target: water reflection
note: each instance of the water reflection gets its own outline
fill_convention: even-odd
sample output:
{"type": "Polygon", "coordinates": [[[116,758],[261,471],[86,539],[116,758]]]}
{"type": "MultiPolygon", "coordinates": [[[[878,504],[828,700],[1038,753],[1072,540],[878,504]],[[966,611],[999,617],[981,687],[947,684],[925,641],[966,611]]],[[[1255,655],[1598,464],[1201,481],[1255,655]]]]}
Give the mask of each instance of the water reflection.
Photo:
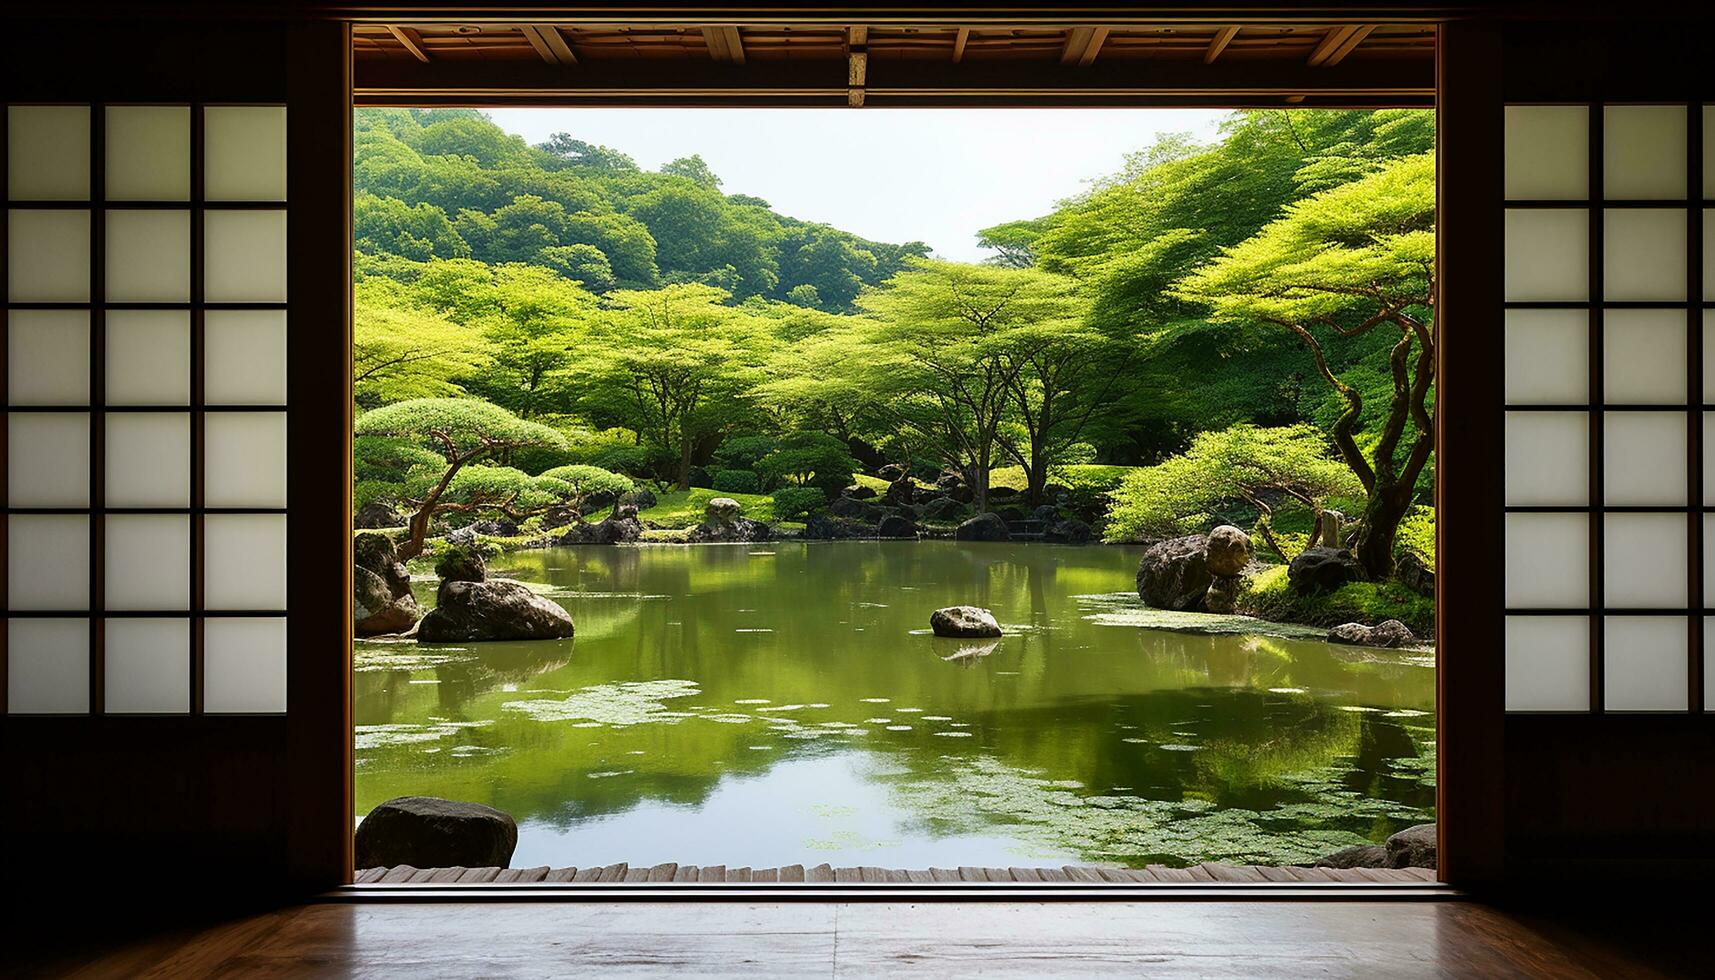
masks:
{"type": "Polygon", "coordinates": [[[507,571],[570,609],[579,630],[574,640],[439,647],[360,643],[355,690],[358,813],[391,796],[418,793],[491,803],[520,820],[519,861],[560,865],[597,862],[929,864],[928,853],[967,855],[966,864],[1015,864],[1021,859],[1295,861],[1433,817],[1433,671],[1424,658],[1271,637],[1186,635],[1112,624],[1138,557],[1132,548],[847,541],[833,544],[558,549],[509,557],[507,571]],[[925,635],[929,611],[958,602],[991,607],[1007,634],[998,641],[951,641],[925,635]],[[852,807],[862,819],[829,821],[852,807]]]}

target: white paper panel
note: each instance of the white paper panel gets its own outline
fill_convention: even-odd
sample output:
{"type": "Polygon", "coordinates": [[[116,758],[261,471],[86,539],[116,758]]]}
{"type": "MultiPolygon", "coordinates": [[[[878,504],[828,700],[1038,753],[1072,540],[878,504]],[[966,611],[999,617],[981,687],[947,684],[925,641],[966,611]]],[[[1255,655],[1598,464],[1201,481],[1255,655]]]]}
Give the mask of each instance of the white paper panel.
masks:
{"type": "Polygon", "coordinates": [[[187,515],[107,515],[105,522],[105,570],[104,587],[107,610],[118,611],[184,610],[189,607],[189,573],[190,523],[187,515]]]}
{"type": "Polygon", "coordinates": [[[190,297],[190,220],[188,211],[108,210],[106,221],[106,297],[113,302],[186,302],[190,297]]]}
{"type": "Polygon", "coordinates": [[[86,210],[11,210],[8,217],[8,297],[14,302],[88,302],[90,295],[90,213],[86,210]]]}
{"type": "Polygon", "coordinates": [[[191,169],[190,136],[190,109],[185,106],[107,106],[106,111],[106,195],[109,200],[172,201],[188,200],[191,169]]]}
{"type": "Polygon", "coordinates": [[[205,517],[204,580],[205,608],[219,610],[281,610],[286,608],[286,542],[287,524],[285,515],[238,515],[220,514],[205,517]]]}
{"type": "Polygon", "coordinates": [[[86,413],[33,413],[15,412],[8,416],[7,485],[8,505],[14,507],[87,507],[90,499],[90,416],[86,413]]]}
{"type": "Polygon", "coordinates": [[[191,437],[189,413],[135,413],[113,412],[106,415],[105,457],[106,504],[112,507],[189,507],[190,501],[191,437]]]}
{"type": "Polygon", "coordinates": [[[204,215],[205,243],[205,266],[204,296],[210,302],[282,302],[286,300],[286,218],[285,211],[208,211],[204,215]]]}
{"type": "Polygon", "coordinates": [[[1703,297],[1705,301],[1715,300],[1715,209],[1705,209],[1703,213],[1702,230],[1702,243],[1703,267],[1702,271],[1703,297]]]}
{"type": "Polygon", "coordinates": [[[1681,505],[1687,501],[1688,416],[1687,412],[1609,412],[1604,417],[1604,501],[1610,505],[1681,505]]]}
{"type": "Polygon", "coordinates": [[[1702,108],[1703,118],[1702,133],[1703,137],[1702,156],[1702,196],[1707,199],[1715,199],[1715,106],[1706,105],[1702,108]]]}
{"type": "Polygon", "coordinates": [[[16,310],[8,312],[8,399],[10,405],[82,405],[90,403],[90,372],[89,313],[81,310],[16,310]]]}
{"type": "Polygon", "coordinates": [[[1703,345],[1702,400],[1704,404],[1715,403],[1715,310],[1705,310],[1702,317],[1703,345]]]}
{"type": "Polygon", "coordinates": [[[8,109],[7,177],[9,198],[16,200],[88,200],[90,196],[90,109],[86,106],[13,106],[8,109]]]}
{"type": "Polygon", "coordinates": [[[1510,200],[1545,199],[1586,199],[1589,192],[1589,125],[1587,108],[1582,106],[1520,106],[1505,107],[1505,195],[1510,200]]]}
{"type": "Polygon", "coordinates": [[[1562,209],[1531,210],[1509,209],[1505,217],[1505,299],[1509,301],[1582,301],[1589,297],[1589,237],[1588,216],[1584,210],[1562,209]]]}
{"type": "Polygon", "coordinates": [[[1606,401],[1610,404],[1682,404],[1686,402],[1686,313],[1682,310],[1611,309],[1604,311],[1603,335],[1605,353],[1603,367],[1606,401]]]}
{"type": "Polygon", "coordinates": [[[1704,514],[1703,519],[1703,591],[1702,602],[1704,606],[1715,608],[1715,514],[1704,514]]]}
{"type": "Polygon", "coordinates": [[[1657,209],[1607,209],[1605,213],[1604,248],[1604,297],[1609,301],[1677,301],[1686,298],[1687,272],[1687,217],[1685,211],[1657,209]]]}
{"type": "Polygon", "coordinates": [[[89,624],[87,619],[10,619],[7,624],[8,693],[8,713],[86,713],[89,709],[89,624]]]}
{"type": "Polygon", "coordinates": [[[1508,505],[1580,505],[1588,503],[1590,414],[1581,412],[1507,412],[1506,417],[1505,448],[1505,500],[1508,505]]]}
{"type": "Polygon", "coordinates": [[[204,401],[211,405],[281,405],[287,402],[286,373],[286,312],[282,310],[228,310],[207,312],[205,316],[204,401]]]}
{"type": "Polygon", "coordinates": [[[106,319],[106,398],[109,405],[188,405],[190,401],[191,374],[190,353],[190,312],[181,310],[110,310],[106,319]]]}
{"type": "Polygon", "coordinates": [[[1584,310],[1536,310],[1521,309],[1505,311],[1505,392],[1507,404],[1515,405],[1552,404],[1583,404],[1589,401],[1589,316],[1584,310]]]}
{"type": "Polygon", "coordinates": [[[1604,620],[1604,707],[1610,711],[1684,711],[1688,704],[1688,621],[1685,617],[1609,616],[1604,620]]]}
{"type": "Polygon", "coordinates": [[[89,604],[90,546],[89,518],[85,516],[53,515],[13,515],[8,517],[7,561],[8,565],[8,606],[20,610],[86,610],[89,604]]]}
{"type": "Polygon", "coordinates": [[[1604,515],[1604,579],[1605,603],[1608,608],[1681,608],[1688,605],[1689,523],[1686,514],[1630,513],[1609,513],[1604,515]]]}
{"type": "Polygon", "coordinates": [[[1661,105],[1628,106],[1610,105],[1604,110],[1604,180],[1606,197],[1616,199],[1679,199],[1686,197],[1687,111],[1685,106],[1661,105]]]}
{"type": "Polygon", "coordinates": [[[204,423],[205,453],[204,480],[205,505],[213,507],[285,507],[286,501],[287,415],[282,412],[222,412],[206,414],[204,423]]]}
{"type": "Polygon", "coordinates": [[[208,618],[204,624],[204,707],[209,713],[277,713],[286,711],[287,658],[286,653],[286,621],[282,618],[235,618],[208,618]]]}
{"type": "Polygon", "coordinates": [[[1715,712],[1715,619],[1706,618],[1704,624],[1704,713],[1715,712]]]}
{"type": "Polygon", "coordinates": [[[1506,517],[1506,605],[1510,608],[1576,608],[1589,606],[1589,515],[1581,513],[1508,513],[1506,517]]]}
{"type": "Polygon", "coordinates": [[[1582,711],[1589,709],[1590,627],[1588,616],[1507,616],[1506,621],[1506,653],[1505,709],[1509,711],[1582,711]]]}
{"type": "Polygon", "coordinates": [[[204,192],[206,200],[286,201],[286,111],[284,106],[207,106],[204,110],[204,192]]]}
{"type": "Polygon", "coordinates": [[[186,713],[190,705],[190,619],[164,619],[112,618],[105,621],[105,710],[110,713],[186,713]]]}

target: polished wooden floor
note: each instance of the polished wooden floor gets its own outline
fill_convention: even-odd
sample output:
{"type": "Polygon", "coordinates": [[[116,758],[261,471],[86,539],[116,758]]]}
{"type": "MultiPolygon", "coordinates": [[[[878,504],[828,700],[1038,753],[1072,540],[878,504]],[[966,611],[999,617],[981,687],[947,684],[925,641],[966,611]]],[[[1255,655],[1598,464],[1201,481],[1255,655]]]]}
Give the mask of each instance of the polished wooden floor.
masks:
{"type": "Polygon", "coordinates": [[[1060,977],[1666,977],[1698,975],[1695,933],[1652,918],[1640,927],[1619,928],[1609,916],[1578,922],[1505,912],[1466,901],[1057,902],[1036,903],[617,903],[561,902],[330,903],[301,906],[103,944],[100,925],[83,918],[75,941],[14,933],[7,938],[8,976],[137,977],[565,977],[590,973],[631,977],[1060,977]]]}
{"type": "Polygon", "coordinates": [[[980,882],[1094,884],[1191,884],[1200,882],[1305,884],[1338,883],[1434,884],[1437,880],[1435,869],[1329,868],[1241,865],[1207,862],[1180,869],[1154,864],[1138,869],[1079,866],[986,868],[977,867],[902,869],[792,865],[766,868],[686,865],[671,863],[633,867],[624,862],[597,867],[529,868],[467,867],[418,868],[408,865],[362,869],[355,874],[356,884],[477,884],[540,883],[569,885],[627,883],[827,883],[856,884],[980,882]]]}

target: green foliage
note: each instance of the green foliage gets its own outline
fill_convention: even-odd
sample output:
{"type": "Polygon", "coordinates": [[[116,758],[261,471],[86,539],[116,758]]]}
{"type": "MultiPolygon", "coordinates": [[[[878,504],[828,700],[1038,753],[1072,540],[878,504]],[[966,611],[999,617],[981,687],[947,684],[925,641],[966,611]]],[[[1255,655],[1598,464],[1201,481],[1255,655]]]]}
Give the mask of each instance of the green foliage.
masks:
{"type": "Polygon", "coordinates": [[[721,469],[715,473],[712,479],[712,489],[720,492],[755,494],[762,493],[761,481],[757,473],[749,470],[735,469],[721,469]]]}
{"type": "Polygon", "coordinates": [[[384,278],[357,282],[354,292],[353,331],[353,395],[360,406],[371,407],[405,399],[463,394],[460,381],[490,362],[478,330],[453,322],[416,302],[408,289],[384,278]]]}
{"type": "Polygon", "coordinates": [[[788,520],[807,515],[812,511],[821,509],[827,502],[827,497],[822,491],[813,487],[801,486],[788,486],[775,490],[772,495],[775,517],[781,520],[788,520]]]}
{"type": "Polygon", "coordinates": [[[508,448],[527,446],[563,447],[565,443],[560,433],[550,427],[518,418],[499,406],[475,399],[434,398],[403,401],[367,412],[357,418],[354,428],[355,436],[378,436],[412,440],[418,445],[435,450],[451,461],[455,457],[466,459],[508,448]]]}
{"type": "Polygon", "coordinates": [[[575,464],[552,468],[544,472],[541,476],[562,482],[574,488],[580,496],[599,494],[619,495],[635,488],[635,483],[630,478],[592,465],[575,464]]]}
{"type": "Polygon", "coordinates": [[[1420,637],[1430,637],[1435,631],[1434,601],[1395,582],[1352,582],[1332,592],[1303,596],[1298,594],[1289,587],[1286,565],[1276,565],[1246,578],[1239,601],[1240,609],[1258,617],[1278,621],[1328,627],[1357,621],[1372,626],[1391,618],[1405,623],[1420,637]]]}
{"type": "Polygon", "coordinates": [[[845,442],[824,432],[793,432],[779,440],[755,466],[760,475],[771,483],[787,481],[801,485],[817,482],[835,481],[842,486],[848,482],[852,473],[860,468],[845,442]]]}
{"type": "Polygon", "coordinates": [[[1432,568],[1436,565],[1436,509],[1430,506],[1417,506],[1400,522],[1397,544],[1400,551],[1414,553],[1432,568]]]}
{"type": "Polygon", "coordinates": [[[1109,541],[1145,540],[1201,532],[1218,522],[1216,511],[1221,505],[1240,500],[1267,511],[1271,505],[1262,502],[1269,493],[1285,494],[1315,507],[1332,495],[1362,493],[1362,488],[1348,468],[1330,455],[1325,437],[1308,425],[1273,428],[1238,425],[1217,433],[1204,433],[1196,437],[1187,452],[1156,465],[1132,471],[1112,495],[1113,504],[1106,536],[1109,541]]]}

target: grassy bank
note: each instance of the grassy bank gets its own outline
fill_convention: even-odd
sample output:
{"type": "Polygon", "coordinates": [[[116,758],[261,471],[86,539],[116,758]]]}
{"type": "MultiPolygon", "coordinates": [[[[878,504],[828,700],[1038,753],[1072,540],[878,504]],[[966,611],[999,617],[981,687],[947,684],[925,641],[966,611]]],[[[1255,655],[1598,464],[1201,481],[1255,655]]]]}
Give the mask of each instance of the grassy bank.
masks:
{"type": "Polygon", "coordinates": [[[1353,582],[1331,592],[1307,596],[1297,594],[1289,586],[1286,565],[1270,567],[1246,579],[1245,588],[1239,600],[1242,611],[1264,619],[1326,627],[1352,622],[1374,625],[1388,619],[1396,619],[1406,624],[1420,637],[1433,636],[1435,621],[1433,600],[1410,590],[1396,582],[1353,582]]]}

